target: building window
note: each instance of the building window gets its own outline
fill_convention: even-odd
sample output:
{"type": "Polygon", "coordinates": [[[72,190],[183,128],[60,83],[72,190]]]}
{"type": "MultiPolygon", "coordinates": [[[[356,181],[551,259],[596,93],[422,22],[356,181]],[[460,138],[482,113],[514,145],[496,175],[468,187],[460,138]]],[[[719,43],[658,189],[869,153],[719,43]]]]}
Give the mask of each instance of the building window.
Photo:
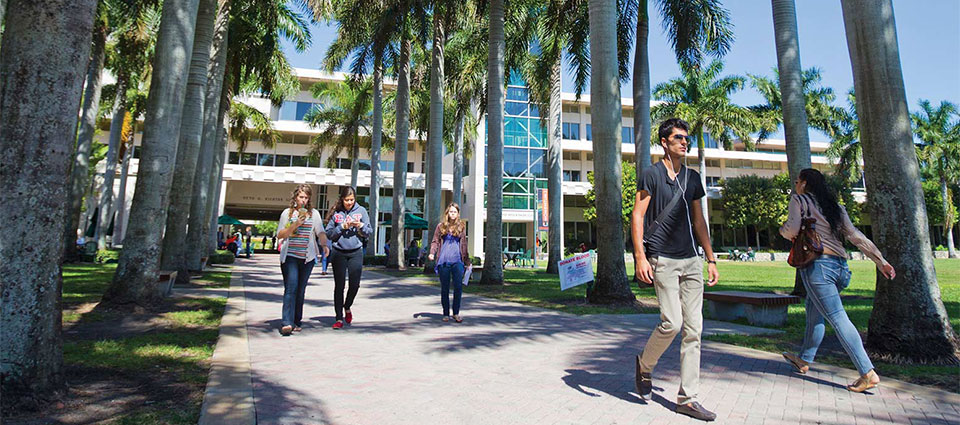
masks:
{"type": "Polygon", "coordinates": [[[584,243],[586,245],[591,245],[592,238],[591,231],[591,226],[586,222],[564,222],[564,245],[574,251],[580,243],[584,243]]]}
{"type": "Polygon", "coordinates": [[[570,140],[580,140],[579,131],[579,123],[574,123],[562,122],[562,138],[570,140]]]}
{"type": "Polygon", "coordinates": [[[292,156],[291,159],[291,166],[298,167],[308,167],[308,158],[303,156],[292,156]]]}
{"type": "Polygon", "coordinates": [[[563,181],[580,182],[581,180],[581,170],[563,170],[563,181]]]}
{"type": "Polygon", "coordinates": [[[562,108],[562,113],[579,113],[579,109],[580,109],[578,105],[563,105],[562,108]]]}
{"type": "Polygon", "coordinates": [[[524,102],[513,102],[507,101],[504,108],[505,114],[509,115],[518,116],[528,116],[528,103],[524,102]]]}
{"type": "Polygon", "coordinates": [[[706,166],[709,167],[719,168],[720,166],[720,160],[718,159],[706,159],[706,166]]]}
{"type": "Polygon", "coordinates": [[[275,164],[275,166],[280,167],[287,167],[291,166],[291,156],[289,155],[276,155],[275,164]]]}
{"type": "Polygon", "coordinates": [[[711,133],[705,133],[703,134],[704,140],[704,144],[705,148],[718,148],[718,144],[717,140],[713,138],[710,134],[711,133]]]}
{"type": "Polygon", "coordinates": [[[580,160],[580,152],[576,151],[564,151],[563,154],[563,160],[581,161],[580,160]]]}
{"type": "Polygon", "coordinates": [[[633,127],[628,127],[624,126],[621,131],[622,143],[629,144],[634,144],[634,134],[633,127]]]}
{"type": "Polygon", "coordinates": [[[586,124],[585,131],[586,134],[585,135],[587,141],[592,141],[592,128],[591,124],[586,124]]]}
{"type": "MultiPolygon", "coordinates": [[[[240,162],[240,158],[238,153],[236,152],[229,152],[228,157],[228,163],[231,164],[239,164],[240,162]]],[[[135,153],[136,155],[136,150],[135,153]]]]}
{"type": "Polygon", "coordinates": [[[302,121],[307,113],[308,112],[315,107],[321,108],[322,104],[318,103],[306,102],[284,101],[280,107],[279,116],[279,120],[302,121]]]}
{"type": "Polygon", "coordinates": [[[245,165],[257,165],[257,155],[252,153],[244,153],[243,155],[242,153],[240,160],[240,164],[245,165]]]}
{"type": "Polygon", "coordinates": [[[524,87],[508,86],[507,88],[506,99],[509,100],[520,101],[526,103],[529,99],[529,90],[524,87]]]}
{"type": "Polygon", "coordinates": [[[719,187],[719,183],[722,178],[717,176],[708,176],[706,177],[707,187],[710,188],[715,187],[719,187]]]}
{"type": "Polygon", "coordinates": [[[523,251],[527,249],[527,223],[502,223],[503,241],[502,241],[504,249],[514,252],[523,251]]]}
{"type": "Polygon", "coordinates": [[[135,159],[139,159],[141,153],[142,147],[138,145],[133,146],[133,150],[132,157],[135,159]]]}

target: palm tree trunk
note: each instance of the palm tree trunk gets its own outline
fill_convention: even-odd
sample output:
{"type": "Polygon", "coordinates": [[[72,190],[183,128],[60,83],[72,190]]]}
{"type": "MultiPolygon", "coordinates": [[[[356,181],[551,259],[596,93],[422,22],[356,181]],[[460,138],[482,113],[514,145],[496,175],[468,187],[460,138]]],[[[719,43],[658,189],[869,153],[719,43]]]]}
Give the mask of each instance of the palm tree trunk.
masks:
{"type": "Polygon", "coordinates": [[[157,241],[166,222],[167,207],[181,121],[199,0],[166,0],[163,5],[149,94],[147,100],[141,156],[135,192],[131,208],[125,247],[120,256],[114,279],[104,294],[103,301],[115,304],[133,303],[146,306],[156,303],[165,296],[158,286],[160,247],[157,241]]]}
{"type": "MultiPolygon", "coordinates": [[[[111,239],[111,247],[115,247],[122,243],[125,228],[124,223],[124,219],[127,214],[126,203],[126,189],[128,180],[129,166],[133,156],[135,131],[131,131],[125,144],[127,144],[122,161],[120,176],[120,184],[114,210],[117,212],[110,215],[115,217],[115,224],[111,239]]],[[[131,124],[135,129],[135,118],[131,124]]]]}
{"type": "MultiPolygon", "coordinates": [[[[427,163],[429,167],[426,173],[426,191],[428,228],[423,239],[428,242],[430,234],[443,219],[442,180],[442,169],[444,121],[444,50],[445,36],[444,15],[442,7],[436,7],[434,13],[433,29],[432,62],[430,76],[430,100],[427,163]]],[[[424,264],[424,273],[432,274],[434,267],[433,261],[426,260],[424,264]]]]}
{"type": "Polygon", "coordinates": [[[200,0],[197,12],[195,34],[180,127],[179,145],[177,149],[177,161],[174,172],[162,251],[161,266],[164,270],[177,270],[177,283],[185,284],[190,282],[190,271],[187,261],[187,227],[193,194],[194,183],[203,130],[207,77],[210,58],[210,50],[214,34],[214,28],[217,16],[217,0],[200,0]]]}
{"type": "Polygon", "coordinates": [[[88,185],[89,174],[88,169],[93,140],[100,102],[102,83],[102,72],[104,64],[107,29],[99,26],[94,31],[85,87],[83,97],[83,104],[74,160],[71,172],[67,219],[63,240],[65,261],[73,261],[77,260],[76,250],[77,230],[79,226],[81,207],[85,191],[88,185]]]}
{"type": "Polygon", "coordinates": [[[892,4],[891,0],[841,0],[842,9],[853,73],[867,188],[896,188],[896,190],[877,190],[869,193],[868,199],[876,242],[897,271],[895,279],[889,280],[878,274],[874,305],[868,325],[867,347],[875,354],[885,358],[923,362],[959,363],[956,353],[960,346],[943,304],[934,268],[925,206],[906,99],[892,4]]]}
{"type": "Polygon", "coordinates": [[[392,222],[391,247],[387,267],[405,269],[405,250],[404,225],[407,153],[410,124],[410,64],[411,42],[409,35],[405,30],[400,43],[400,51],[397,65],[396,120],[396,138],[394,152],[394,171],[392,205],[392,222]]]}
{"type": "Polygon", "coordinates": [[[66,224],[68,188],[63,182],[68,181],[76,137],[81,88],[89,62],[96,0],[67,0],[38,2],[30,0],[13,0],[10,5],[0,65],[0,148],[8,159],[0,171],[0,220],[4,225],[4,234],[0,242],[0,274],[3,278],[0,305],[0,365],[3,377],[0,387],[7,403],[17,399],[34,401],[48,399],[63,387],[61,319],[61,261],[63,253],[62,230],[66,224]]]}
{"type": "Polygon", "coordinates": [[[118,81],[115,101],[110,130],[108,149],[105,160],[104,180],[101,186],[101,194],[99,204],[99,215],[95,237],[98,244],[98,249],[107,249],[106,232],[109,228],[112,217],[111,213],[113,208],[114,192],[113,186],[116,173],[117,155],[122,135],[123,124],[127,115],[124,105],[126,101],[125,97],[126,83],[118,81]]]}
{"type": "Polygon", "coordinates": [[[231,100],[230,91],[225,84],[222,90],[218,116],[219,125],[216,134],[216,143],[213,160],[213,170],[210,174],[210,191],[212,195],[208,201],[208,214],[210,218],[210,223],[208,239],[207,256],[215,254],[217,247],[217,232],[219,213],[219,204],[223,186],[222,181],[227,154],[228,138],[228,114],[231,100]]]}
{"type": "Polygon", "coordinates": [[[652,165],[650,149],[651,131],[650,106],[651,96],[648,40],[649,34],[648,0],[639,0],[633,78],[633,90],[634,108],[633,115],[636,176],[638,182],[644,169],[652,165]]]}
{"type": "MultiPolygon", "coordinates": [[[[502,186],[504,122],[504,57],[505,49],[504,26],[504,0],[490,0],[489,5],[489,42],[488,53],[487,140],[486,159],[488,172],[486,189],[487,195],[484,254],[483,268],[480,284],[503,284],[504,279],[502,257],[502,205],[503,193],[502,186]]],[[[475,219],[483,219],[481,214],[475,219]]],[[[475,235],[472,237],[482,237],[482,235],[475,235]]]]}
{"type": "MultiPolygon", "coordinates": [[[[698,159],[698,170],[700,174],[701,184],[705,191],[707,190],[706,175],[705,146],[702,128],[697,133],[698,159]]],[[[702,214],[707,225],[708,235],[710,230],[709,211],[709,196],[704,196],[700,202],[702,214]]]]}
{"type": "Polygon", "coordinates": [[[802,91],[802,82],[795,0],[771,0],[773,13],[780,89],[781,88],[783,121],[789,175],[792,183],[798,176],[801,169],[811,168],[811,156],[804,95],[802,91]]]}
{"type": "Polygon", "coordinates": [[[462,204],[462,190],[464,162],[464,142],[463,138],[464,130],[464,112],[461,112],[457,117],[455,125],[453,163],[453,201],[459,205],[462,204]]]}
{"type": "Polygon", "coordinates": [[[548,258],[546,272],[553,274],[559,273],[558,263],[563,259],[563,227],[562,160],[561,91],[561,58],[559,54],[551,68],[550,95],[548,118],[548,148],[547,152],[548,220],[548,258]]]}
{"type": "Polygon", "coordinates": [[[622,219],[622,176],[620,131],[621,127],[620,88],[618,78],[616,25],[617,13],[615,0],[589,0],[589,15],[591,64],[591,114],[595,164],[594,183],[597,199],[597,217],[617,217],[611,220],[598,220],[597,229],[599,234],[597,252],[597,274],[593,285],[588,288],[587,295],[590,303],[605,303],[635,300],[627,279],[623,252],[625,244],[622,219]]]}
{"type": "Polygon", "coordinates": [[[229,0],[221,0],[214,28],[214,36],[209,53],[210,57],[208,66],[207,83],[204,102],[201,147],[193,183],[193,191],[184,260],[188,270],[202,270],[201,258],[208,255],[207,237],[210,233],[211,225],[210,199],[214,189],[211,184],[211,175],[220,171],[214,169],[214,158],[218,144],[217,135],[219,124],[220,101],[223,84],[226,55],[230,4],[229,0]]]}
{"type": "Polygon", "coordinates": [[[353,139],[353,143],[351,147],[350,153],[351,163],[351,187],[356,188],[358,183],[359,163],[359,135],[355,134],[353,139]]]}
{"type": "Polygon", "coordinates": [[[957,255],[953,239],[952,224],[952,217],[949,216],[950,206],[950,201],[948,191],[946,176],[942,174],[940,176],[940,183],[942,206],[945,217],[944,227],[947,235],[948,258],[957,258],[957,255]]]}
{"type": "Polygon", "coordinates": [[[373,130],[371,145],[371,173],[369,207],[369,214],[373,229],[371,237],[373,244],[373,255],[376,255],[378,249],[379,217],[380,168],[380,158],[382,146],[383,120],[383,101],[382,97],[383,89],[383,66],[379,54],[375,61],[373,73],[373,111],[372,124],[373,130]]]}

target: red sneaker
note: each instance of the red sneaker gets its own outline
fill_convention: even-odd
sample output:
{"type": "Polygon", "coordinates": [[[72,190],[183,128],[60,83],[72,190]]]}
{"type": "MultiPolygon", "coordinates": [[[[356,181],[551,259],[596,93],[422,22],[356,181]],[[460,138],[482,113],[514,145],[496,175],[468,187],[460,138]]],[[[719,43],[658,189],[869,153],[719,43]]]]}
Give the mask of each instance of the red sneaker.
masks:
{"type": "Polygon", "coordinates": [[[345,321],[347,324],[351,324],[353,319],[353,317],[352,312],[348,311],[345,314],[345,321]]]}
{"type": "Polygon", "coordinates": [[[342,321],[336,321],[332,326],[333,329],[336,330],[343,328],[343,326],[344,326],[342,321]]]}

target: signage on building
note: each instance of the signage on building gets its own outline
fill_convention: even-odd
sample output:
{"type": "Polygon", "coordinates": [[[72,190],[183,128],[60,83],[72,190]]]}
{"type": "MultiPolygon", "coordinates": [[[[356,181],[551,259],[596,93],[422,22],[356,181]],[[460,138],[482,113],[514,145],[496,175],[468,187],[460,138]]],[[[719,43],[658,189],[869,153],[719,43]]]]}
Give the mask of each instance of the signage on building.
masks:
{"type": "Polygon", "coordinates": [[[541,231],[549,231],[549,211],[548,190],[540,188],[537,191],[537,204],[538,208],[537,215],[538,229],[541,231]]]}
{"type": "Polygon", "coordinates": [[[558,263],[559,268],[560,282],[561,290],[565,290],[594,280],[591,253],[580,253],[569,258],[562,260],[558,263]]]}
{"type": "MultiPolygon", "coordinates": [[[[228,182],[226,190],[226,203],[229,205],[235,205],[269,207],[278,207],[282,208],[289,205],[292,191],[296,186],[295,184],[272,183],[258,182],[228,182]]],[[[316,186],[314,186],[314,201],[316,201],[317,191],[316,186]]]]}

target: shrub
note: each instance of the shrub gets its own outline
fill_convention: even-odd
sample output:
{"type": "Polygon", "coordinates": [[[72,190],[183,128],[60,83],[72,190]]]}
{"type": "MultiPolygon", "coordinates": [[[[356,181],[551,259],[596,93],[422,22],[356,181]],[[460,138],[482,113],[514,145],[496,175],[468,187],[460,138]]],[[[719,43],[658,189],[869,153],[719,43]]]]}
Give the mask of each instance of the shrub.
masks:
{"type": "Polygon", "coordinates": [[[208,264],[232,264],[235,262],[235,258],[232,252],[225,250],[217,250],[215,254],[211,255],[208,260],[208,264]]]}
{"type": "Polygon", "coordinates": [[[382,266],[386,266],[387,262],[387,256],[383,255],[368,255],[364,257],[363,264],[365,265],[382,266]]]}
{"type": "Polygon", "coordinates": [[[474,266],[480,266],[482,262],[480,257],[479,256],[475,256],[471,258],[471,264],[474,266]]]}
{"type": "Polygon", "coordinates": [[[100,264],[111,263],[117,263],[119,258],[120,250],[98,250],[95,258],[95,262],[100,264]]]}

